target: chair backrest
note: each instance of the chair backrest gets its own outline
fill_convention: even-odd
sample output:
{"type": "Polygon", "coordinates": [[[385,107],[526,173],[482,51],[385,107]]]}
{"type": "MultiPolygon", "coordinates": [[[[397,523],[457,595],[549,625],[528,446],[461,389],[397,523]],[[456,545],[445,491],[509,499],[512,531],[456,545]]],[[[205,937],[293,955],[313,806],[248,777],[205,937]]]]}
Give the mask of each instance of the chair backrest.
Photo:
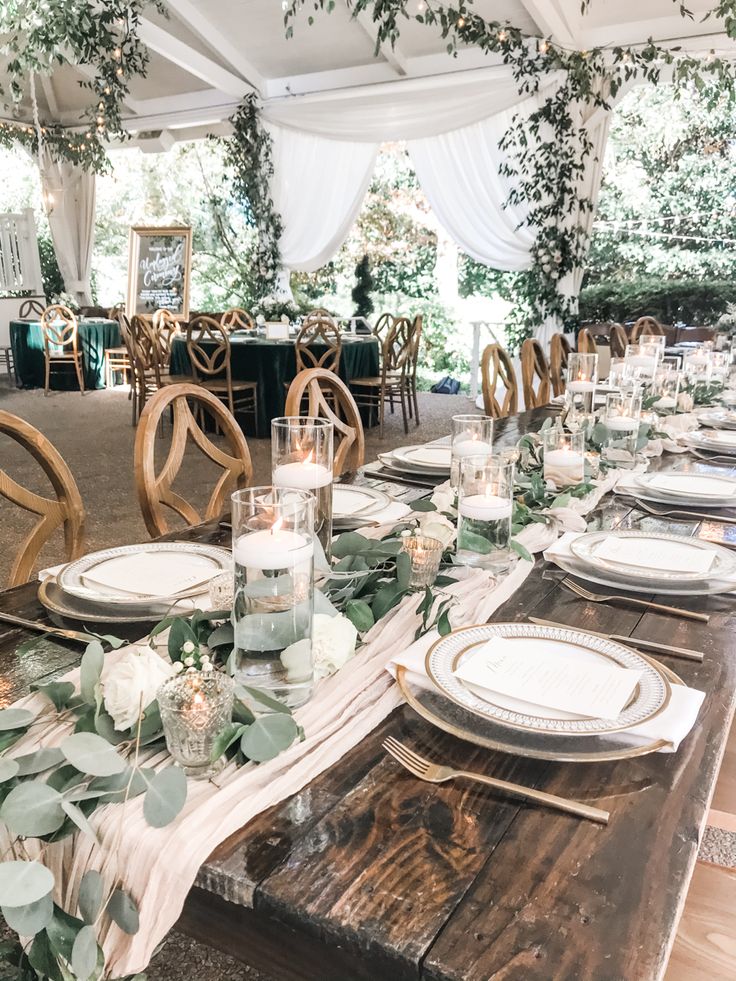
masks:
{"type": "Polygon", "coordinates": [[[393,315],[387,312],[383,312],[378,318],[375,323],[372,331],[375,336],[381,338],[389,328],[394,319],[393,315]]]}
{"type": "Polygon", "coordinates": [[[563,373],[567,366],[569,355],[572,349],[568,339],[563,333],[557,333],[552,336],[550,343],[550,375],[553,392],[555,396],[562,394],[565,389],[565,384],[563,373]]]}
{"type": "Polygon", "coordinates": [[[632,328],[630,337],[632,343],[636,343],[641,336],[654,335],[660,336],[664,335],[664,330],[655,318],[649,316],[645,316],[638,319],[632,328]]]}
{"type": "Polygon", "coordinates": [[[329,320],[335,323],[335,319],[329,311],[324,308],[315,308],[315,309],[306,314],[303,319],[303,323],[312,320],[320,320],[324,319],[329,320]]]}
{"type": "Polygon", "coordinates": [[[588,328],[583,328],[578,332],[577,343],[577,352],[585,354],[597,354],[597,347],[595,341],[588,328]]]}
{"type": "Polygon", "coordinates": [[[200,316],[188,324],[186,344],[195,379],[207,379],[224,373],[230,378],[230,343],[227,329],[223,327],[215,319],[205,316],[200,316]],[[203,347],[203,342],[207,343],[207,347],[203,347]]]}
{"type": "Polygon", "coordinates": [[[152,538],[169,532],[165,508],[171,509],[191,526],[218,517],[227,506],[231,494],[236,489],[248,486],[252,477],[252,465],[247,443],[240,427],[232,415],[216,396],[197,385],[185,383],[165,386],[147,402],[138,423],[134,452],[136,487],[145,524],[152,538]],[[215,486],[203,515],[189,502],[173,490],[173,484],[180,470],[189,436],[206,457],[222,469],[223,473],[215,486]],[[160,470],[156,473],[155,452],[160,421],[170,406],[173,411],[171,445],[167,457],[160,470]],[[213,443],[199,426],[192,412],[189,402],[196,403],[212,416],[223,435],[229,452],[213,443]]]}
{"type": "Polygon", "coordinates": [[[414,319],[412,325],[411,346],[412,344],[411,361],[411,368],[412,374],[415,378],[416,376],[421,339],[423,328],[423,315],[417,315],[414,319]]]}
{"type": "Polygon", "coordinates": [[[70,347],[76,355],[77,348],[77,334],[78,328],[76,316],[66,307],[58,304],[47,307],[41,315],[41,326],[43,334],[45,350],[49,354],[70,347]]]}
{"type": "Polygon", "coordinates": [[[23,301],[19,308],[19,318],[24,319],[34,315],[40,316],[44,313],[45,306],[40,300],[30,298],[23,301]]]}
{"type": "Polygon", "coordinates": [[[484,349],[481,360],[482,389],[485,414],[494,418],[502,418],[517,412],[518,406],[518,384],[514,368],[507,352],[497,342],[489,345],[484,349]],[[505,389],[503,402],[499,403],[496,393],[499,378],[505,389]]]}
{"type": "Polygon", "coordinates": [[[615,323],[611,325],[610,338],[610,351],[611,357],[625,357],[626,346],[629,344],[625,329],[622,325],[615,323]]]}
{"type": "Polygon", "coordinates": [[[356,470],[363,465],[365,458],[365,442],[362,422],[357,405],[349,389],[335,373],[322,368],[313,368],[299,372],[291,383],[287,396],[285,411],[286,416],[305,415],[327,419],[333,423],[335,439],[333,473],[336,477],[347,471],[356,470]],[[302,412],[302,402],[306,395],[309,405],[302,412]]]}
{"type": "Polygon", "coordinates": [[[297,372],[311,368],[323,368],[337,373],[339,368],[342,344],[341,334],[337,325],[329,315],[323,316],[310,315],[302,326],[296,339],[295,348],[296,366],[297,372]],[[327,348],[321,353],[316,352],[312,349],[314,344],[323,345],[327,348]]]}
{"type": "Polygon", "coordinates": [[[550,399],[550,379],[549,366],[542,345],[535,339],[529,338],[522,343],[521,354],[521,363],[524,400],[526,409],[535,408],[547,404],[550,399]],[[539,381],[535,391],[535,377],[539,381]]]}
{"type": "Polygon", "coordinates": [[[231,331],[236,329],[249,330],[254,330],[256,326],[255,322],[251,315],[245,310],[241,308],[231,308],[221,315],[220,322],[221,326],[231,331]]]}
{"type": "Polygon", "coordinates": [[[410,372],[412,365],[414,324],[406,317],[395,317],[382,342],[382,376],[385,380],[386,375],[400,373],[404,375],[410,372]]]}
{"type": "Polygon", "coordinates": [[[172,311],[162,308],[154,312],[151,323],[153,332],[158,348],[159,363],[167,367],[170,362],[172,340],[179,333],[180,327],[179,323],[172,311]]]}
{"type": "Polygon", "coordinates": [[[715,328],[707,327],[685,327],[677,329],[677,342],[700,341],[708,341],[714,339],[717,332],[715,328]]]}
{"type": "Polygon", "coordinates": [[[21,486],[2,469],[0,469],[0,495],[24,510],[40,516],[38,521],[22,543],[11,568],[9,583],[11,587],[29,581],[39,552],[52,533],[59,527],[63,528],[67,560],[79,557],[84,550],[85,511],[79,491],[71,471],[57,450],[41,432],[22,419],[0,409],[0,433],[8,436],[23,447],[38,462],[51,483],[57,497],[46,498],[21,486]]]}
{"type": "Polygon", "coordinates": [[[107,315],[109,319],[119,319],[120,314],[126,312],[126,305],[124,301],[119,301],[110,308],[109,309],[107,315]]]}

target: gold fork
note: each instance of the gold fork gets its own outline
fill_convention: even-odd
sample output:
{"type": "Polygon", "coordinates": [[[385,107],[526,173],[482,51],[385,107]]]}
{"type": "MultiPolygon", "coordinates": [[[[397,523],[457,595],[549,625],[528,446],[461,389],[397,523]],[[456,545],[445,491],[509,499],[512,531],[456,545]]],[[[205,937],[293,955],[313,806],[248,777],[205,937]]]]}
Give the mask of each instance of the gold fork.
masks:
{"type": "Polygon", "coordinates": [[[709,615],[704,614],[628,596],[624,596],[593,593],[566,577],[561,584],[577,595],[593,603],[622,602],[642,608],[668,613],[672,615],[705,623],[709,622],[709,615]]]}
{"type": "Polygon", "coordinates": [[[522,799],[535,801],[551,808],[582,817],[598,823],[607,824],[609,820],[609,812],[595,807],[530,788],[478,773],[453,769],[427,760],[392,737],[388,737],[383,744],[383,748],[413,775],[427,782],[439,783],[458,778],[466,778],[483,783],[512,796],[522,799]]]}

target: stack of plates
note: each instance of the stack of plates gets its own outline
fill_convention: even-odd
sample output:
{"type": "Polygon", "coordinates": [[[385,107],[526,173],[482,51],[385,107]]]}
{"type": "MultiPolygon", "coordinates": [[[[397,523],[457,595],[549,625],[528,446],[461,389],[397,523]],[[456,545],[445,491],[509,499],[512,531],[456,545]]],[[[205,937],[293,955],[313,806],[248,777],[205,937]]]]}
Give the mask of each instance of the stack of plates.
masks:
{"type": "Polygon", "coordinates": [[[698,473],[647,473],[643,474],[632,474],[618,489],[628,494],[633,494],[639,499],[658,503],[675,504],[681,507],[722,509],[736,507],[736,479],[726,476],[698,473]]]}
{"type": "Polygon", "coordinates": [[[491,623],[458,630],[436,642],[427,654],[425,668],[433,686],[422,684],[404,668],[398,667],[397,679],[408,701],[419,713],[439,727],[478,744],[529,757],[586,762],[640,755],[664,748],[664,739],[628,734],[628,729],[649,722],[665,709],[671,698],[673,684],[681,684],[680,680],[662,665],[623,645],[568,627],[552,627],[522,623],[491,623]],[[454,672],[493,637],[501,637],[519,649],[519,658],[540,653],[546,658],[574,665],[615,665],[640,672],[639,682],[628,703],[615,719],[592,718],[542,707],[463,683],[454,672]]]}
{"type": "Polygon", "coordinates": [[[103,550],[85,556],[64,566],[57,576],[44,580],[39,587],[39,599],[47,609],[57,614],[79,620],[103,623],[128,623],[156,620],[178,610],[190,610],[202,605],[208,605],[210,579],[232,569],[232,557],[228,550],[217,546],[186,542],[152,542],[103,550]]]}
{"type": "Polygon", "coordinates": [[[682,438],[683,443],[703,451],[736,456],[736,432],[721,429],[717,430],[706,430],[685,434],[682,438]]]}
{"type": "Polygon", "coordinates": [[[392,504],[392,499],[385,493],[369,486],[357,486],[334,484],[333,489],[333,502],[332,506],[333,528],[337,531],[360,527],[374,523],[380,523],[381,517],[392,504]]]}
{"type": "Polygon", "coordinates": [[[702,413],[699,418],[699,422],[715,429],[736,430],[736,411],[730,410],[722,409],[702,413]]]}
{"type": "Polygon", "coordinates": [[[379,454],[379,459],[385,467],[398,473],[436,479],[438,482],[449,477],[451,462],[451,449],[449,445],[431,444],[400,447],[390,452],[379,454]]]}
{"type": "Polygon", "coordinates": [[[554,557],[554,562],[564,570],[586,581],[630,592],[687,596],[726,592],[736,589],[736,553],[710,542],[666,533],[635,531],[598,531],[580,535],[570,543],[571,557],[554,557]]]}

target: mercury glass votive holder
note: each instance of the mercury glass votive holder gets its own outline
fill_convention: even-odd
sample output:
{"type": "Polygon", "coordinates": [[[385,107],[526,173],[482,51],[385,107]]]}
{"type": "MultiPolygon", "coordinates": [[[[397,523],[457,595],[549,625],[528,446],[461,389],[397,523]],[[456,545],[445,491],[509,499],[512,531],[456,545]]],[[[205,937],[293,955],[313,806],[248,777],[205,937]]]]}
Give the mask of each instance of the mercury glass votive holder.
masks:
{"type": "Polygon", "coordinates": [[[458,505],[458,526],[456,560],[460,564],[502,572],[508,569],[511,562],[510,550],[515,466],[514,462],[501,459],[487,460],[481,457],[468,457],[462,461],[458,505]]]}
{"type": "Polygon", "coordinates": [[[451,468],[450,479],[452,488],[457,491],[460,479],[460,465],[462,460],[469,456],[483,456],[490,458],[493,451],[492,445],[494,422],[492,417],[481,415],[477,414],[460,414],[452,417],[451,468]]]}
{"type": "Polygon", "coordinates": [[[402,551],[409,555],[411,561],[410,588],[414,590],[424,589],[433,585],[437,577],[444,547],[439,540],[427,536],[417,535],[405,535],[402,542],[402,551]]]}
{"type": "Polygon", "coordinates": [[[641,417],[642,397],[640,393],[610,393],[606,399],[606,406],[603,422],[608,433],[602,451],[603,458],[621,465],[628,463],[633,466],[636,456],[641,417]]]}
{"type": "Polygon", "coordinates": [[[583,482],[585,474],[585,435],[584,431],[569,432],[553,427],[542,433],[544,454],[543,463],[543,473],[545,481],[551,481],[557,489],[579,484],[583,482]]]}
{"type": "Polygon", "coordinates": [[[208,672],[195,671],[177,675],[167,680],[157,694],[157,698],[167,747],[171,755],[187,775],[199,779],[205,779],[217,773],[224,765],[224,757],[212,760],[215,740],[231,721],[234,696],[234,684],[233,679],[219,671],[212,670],[208,672]]]}
{"type": "Polygon", "coordinates": [[[588,417],[592,415],[593,411],[596,386],[598,379],[598,354],[571,353],[568,358],[565,394],[565,403],[570,417],[588,417]]]}
{"type": "Polygon", "coordinates": [[[213,610],[220,611],[231,610],[234,602],[234,581],[232,572],[226,572],[216,576],[209,582],[209,595],[213,610]]]}
{"type": "Polygon", "coordinates": [[[294,416],[275,418],[271,422],[272,480],[273,486],[313,492],[316,500],[315,517],[315,531],[327,559],[331,554],[333,473],[334,455],[334,428],[331,422],[323,418],[294,416]]]}

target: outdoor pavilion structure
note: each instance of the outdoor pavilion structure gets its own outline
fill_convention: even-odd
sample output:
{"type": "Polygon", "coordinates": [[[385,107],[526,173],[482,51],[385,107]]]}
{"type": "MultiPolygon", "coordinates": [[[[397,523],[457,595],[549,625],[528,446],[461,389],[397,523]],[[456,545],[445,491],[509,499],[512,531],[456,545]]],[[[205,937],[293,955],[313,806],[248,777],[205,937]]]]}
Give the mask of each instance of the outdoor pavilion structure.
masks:
{"type": "MultiPolygon", "coordinates": [[[[494,268],[513,272],[529,267],[536,231],[525,223],[525,205],[506,206],[510,183],[498,173],[503,156],[498,144],[515,114],[528,114],[561,81],[553,73],[542,79],[538,94],[523,97],[503,57],[466,46],[451,57],[438,29],[403,19],[398,45],[376,44],[376,27],[368,10],[354,16],[349,0],[338,0],[332,14],[317,13],[312,27],[304,10],[296,18],[293,38],[286,39],[283,4],[276,0],[166,0],[167,17],[148,7],[138,34],[151,53],[147,77],[135,77],[122,116],[132,144],[148,152],[164,152],[180,141],[229,134],[231,117],[247,95],[256,93],[273,145],[272,197],[284,228],[279,242],[285,288],[289,270],[312,271],[330,259],[344,241],[369,185],[378,148],[383,141],[405,140],[423,189],[439,220],[464,252],[494,268]]],[[[584,15],[579,0],[475,0],[473,8],[481,17],[508,22],[528,34],[572,50],[645,44],[650,38],[662,46],[732,58],[733,44],[716,18],[703,19],[715,0],[688,0],[693,18],[682,17],[674,0],[594,0],[584,15]]],[[[90,275],[94,234],[95,176],[68,162],[53,162],[40,153],[39,165],[52,235],[66,289],[81,303],[90,303],[90,275]]],[[[80,84],[94,75],[88,65],[64,63],[37,81],[35,107],[28,100],[4,120],[33,125],[57,122],[73,131],[83,126],[81,115],[91,96],[80,84]]],[[[582,196],[595,201],[600,184],[610,111],[580,109],[580,119],[593,145],[581,183],[582,196]]],[[[575,297],[582,281],[582,268],[569,273],[561,289],[575,297]]],[[[567,216],[590,227],[594,213],[567,216]]],[[[549,321],[538,331],[545,339],[557,326],[549,321]]]]}

